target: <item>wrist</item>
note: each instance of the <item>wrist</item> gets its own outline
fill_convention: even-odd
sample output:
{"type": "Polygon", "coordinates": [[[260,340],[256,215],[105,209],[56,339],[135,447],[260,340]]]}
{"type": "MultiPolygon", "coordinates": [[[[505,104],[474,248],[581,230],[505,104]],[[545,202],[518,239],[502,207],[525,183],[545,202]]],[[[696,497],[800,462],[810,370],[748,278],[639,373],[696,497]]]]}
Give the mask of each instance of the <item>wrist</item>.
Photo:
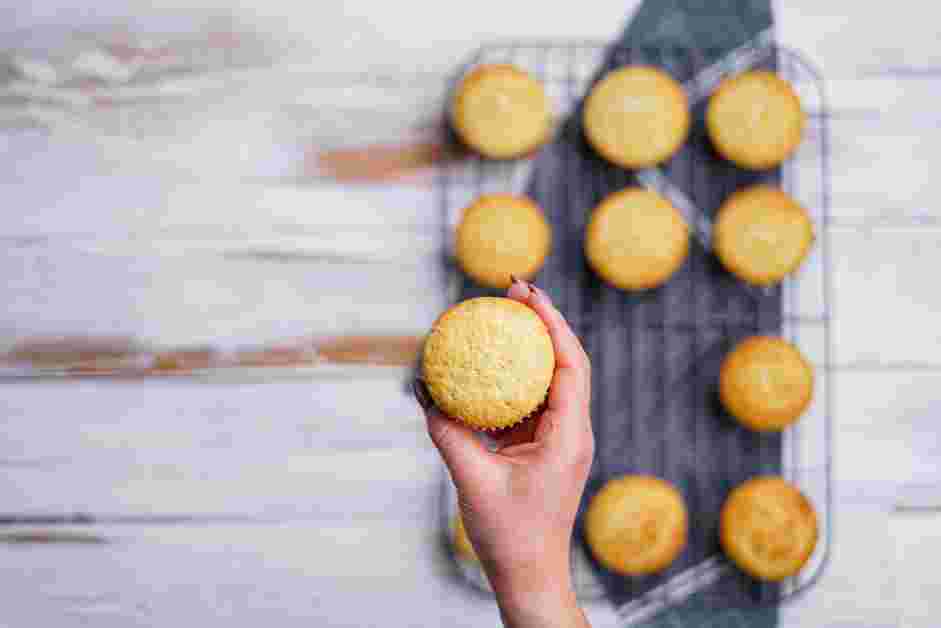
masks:
{"type": "Polygon", "coordinates": [[[574,591],[569,582],[555,590],[543,589],[536,591],[515,591],[498,595],[497,600],[503,622],[507,628],[571,628],[584,625],[583,621],[584,617],[578,605],[574,591]]]}
{"type": "Polygon", "coordinates": [[[534,627],[569,626],[580,625],[575,622],[576,618],[582,617],[576,598],[567,561],[563,561],[561,565],[550,566],[545,564],[535,566],[531,569],[518,569],[511,573],[493,574],[491,581],[504,622],[508,626],[524,628],[534,627]]]}

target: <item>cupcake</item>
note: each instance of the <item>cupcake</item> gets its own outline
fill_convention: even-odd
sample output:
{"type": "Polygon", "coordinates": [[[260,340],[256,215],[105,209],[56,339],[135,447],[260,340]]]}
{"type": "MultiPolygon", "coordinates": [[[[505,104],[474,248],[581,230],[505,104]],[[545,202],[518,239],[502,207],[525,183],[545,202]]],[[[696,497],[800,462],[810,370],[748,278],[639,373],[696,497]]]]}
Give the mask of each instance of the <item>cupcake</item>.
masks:
{"type": "Polygon", "coordinates": [[[551,229],[540,208],[527,198],[505,194],[483,195],[464,210],[462,219],[457,229],[455,249],[456,257],[463,271],[478,283],[489,288],[504,289],[510,285],[512,275],[525,279],[531,279],[542,266],[549,252],[551,244],[551,229]]]}
{"type": "Polygon", "coordinates": [[[550,139],[552,127],[552,109],[542,83],[515,66],[507,64],[480,65],[464,76],[455,93],[450,111],[452,126],[465,144],[483,156],[494,159],[509,159],[523,156],[534,151],[550,139]]]}
{"type": "Polygon", "coordinates": [[[713,248],[718,258],[728,270],[748,283],[765,286],[779,282],[799,267],[809,252],[814,239],[813,224],[806,210],[783,191],[769,186],[756,185],[738,191],[726,200],[717,213],[713,234],[713,248]]]}
{"type": "Polygon", "coordinates": [[[476,429],[495,430],[515,425],[536,412],[546,398],[555,368],[555,357],[552,342],[545,324],[531,308],[515,300],[493,297],[478,297],[461,302],[444,312],[434,324],[425,342],[422,361],[422,376],[432,400],[443,413],[476,429]]]}
{"type": "Polygon", "coordinates": [[[780,477],[766,476],[751,479],[734,489],[724,503],[720,517],[720,542],[728,557],[745,572],[758,579],[769,581],[778,581],[798,573],[811,557],[818,540],[817,518],[812,504],[800,491],[780,477]]]}
{"type": "Polygon", "coordinates": [[[643,188],[631,187],[608,196],[593,211],[586,230],[585,253],[589,264],[600,277],[615,287],[628,291],[654,288],[666,282],[679,268],[687,257],[689,245],[689,230],[679,211],[661,196],[643,188]]]}
{"type": "Polygon", "coordinates": [[[723,82],[709,99],[706,115],[707,131],[717,151],[727,159],[744,168],[755,170],[768,169],[781,163],[796,150],[802,138],[806,117],[798,97],[789,83],[770,71],[756,70],[742,73],[723,82]]]}
{"type": "Polygon", "coordinates": [[[583,125],[586,138],[596,151],[607,160],[622,167],[634,169],[653,166],[669,159],[680,147],[686,138],[690,127],[690,118],[688,101],[682,86],[662,70],[646,66],[629,66],[610,72],[592,89],[585,101],[583,115],[583,125]]]}
{"type": "Polygon", "coordinates": [[[682,496],[670,483],[653,476],[629,475],[610,480],[591,500],[585,515],[585,534],[588,545],[596,559],[609,570],[625,575],[641,575],[659,572],[671,564],[685,547],[687,539],[688,515],[682,496]]]}
{"type": "Polygon", "coordinates": [[[720,371],[719,392],[720,400],[728,412],[745,427],[757,431],[769,432],[782,430],[797,420],[805,411],[812,400],[814,384],[814,376],[812,368],[795,346],[781,338],[769,336],[753,336],[740,343],[724,360],[720,371]]]}

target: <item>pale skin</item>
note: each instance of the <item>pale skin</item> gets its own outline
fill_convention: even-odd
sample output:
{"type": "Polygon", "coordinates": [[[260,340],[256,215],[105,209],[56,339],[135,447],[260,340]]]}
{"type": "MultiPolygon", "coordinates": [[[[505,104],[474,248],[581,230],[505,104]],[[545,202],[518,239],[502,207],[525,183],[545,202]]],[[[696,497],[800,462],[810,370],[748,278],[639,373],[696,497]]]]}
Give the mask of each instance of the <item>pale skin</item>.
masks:
{"type": "Polygon", "coordinates": [[[580,628],[590,626],[576,601],[570,574],[570,544],[576,513],[590,469],[594,447],[589,408],[590,392],[590,361],[579,340],[543,291],[523,281],[514,280],[507,296],[531,307],[546,324],[555,349],[556,367],[545,409],[539,416],[497,436],[496,451],[489,450],[474,431],[436,410],[420,382],[415,393],[426,412],[428,433],[447,466],[458,493],[459,504],[466,530],[496,595],[503,622],[509,628],[580,628]]]}

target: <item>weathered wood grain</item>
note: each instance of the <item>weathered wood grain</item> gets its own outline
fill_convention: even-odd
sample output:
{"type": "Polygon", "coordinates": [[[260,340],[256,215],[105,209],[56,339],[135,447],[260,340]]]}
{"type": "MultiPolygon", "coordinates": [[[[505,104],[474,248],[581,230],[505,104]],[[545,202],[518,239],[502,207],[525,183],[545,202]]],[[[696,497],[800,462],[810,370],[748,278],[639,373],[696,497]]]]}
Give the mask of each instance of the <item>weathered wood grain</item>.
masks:
{"type": "Polygon", "coordinates": [[[833,228],[831,239],[833,244],[834,332],[836,363],[839,367],[903,369],[907,367],[937,369],[941,364],[941,331],[936,323],[941,306],[941,297],[930,274],[941,262],[941,229],[926,227],[900,227],[896,228],[833,228]]]}
{"type": "Polygon", "coordinates": [[[144,382],[98,381],[5,385],[0,410],[5,435],[0,441],[0,465],[5,469],[0,486],[0,510],[5,515],[40,514],[245,516],[267,518],[373,519],[388,516],[417,516],[432,506],[440,473],[415,402],[396,378],[360,379],[285,380],[272,383],[214,384],[169,379],[144,382]]]}
{"type": "Polygon", "coordinates": [[[0,250],[0,294],[5,306],[0,315],[0,331],[8,345],[26,337],[72,335],[129,336],[156,346],[197,346],[246,347],[290,338],[379,333],[422,334],[444,305],[444,280],[440,249],[432,245],[434,237],[400,233],[396,252],[396,233],[350,233],[349,245],[369,258],[356,260],[356,252],[344,251],[342,243],[327,236],[312,249],[290,236],[270,241],[267,248],[253,248],[249,243],[226,242],[222,251],[131,255],[129,241],[116,242],[126,250],[119,255],[66,244],[0,250]],[[372,251],[386,251],[390,257],[383,258],[372,251]],[[402,295],[424,295],[403,300],[402,295]]]}
{"type": "Polygon", "coordinates": [[[939,599],[941,599],[941,584],[935,575],[941,556],[941,532],[938,525],[939,513],[935,510],[931,512],[921,512],[896,515],[890,520],[889,529],[897,563],[902,566],[911,577],[904,580],[898,591],[899,625],[914,628],[929,628],[937,624],[939,599]]]}
{"type": "Polygon", "coordinates": [[[453,576],[443,544],[430,522],[389,518],[364,524],[353,519],[332,524],[127,526],[107,526],[78,529],[105,539],[101,544],[0,544],[0,577],[6,588],[2,625],[17,626],[35,622],[59,626],[153,626],[195,622],[205,626],[254,625],[273,621],[282,626],[367,626],[387,624],[390,618],[408,625],[480,626],[498,623],[496,608],[489,599],[471,596],[453,576]]]}
{"type": "MultiPolygon", "coordinates": [[[[99,543],[0,543],[0,579],[8,584],[4,618],[10,622],[45,620],[59,626],[79,626],[91,621],[97,626],[157,625],[185,621],[210,626],[276,621],[281,625],[363,626],[367,625],[452,626],[492,625],[498,621],[494,604],[456,580],[440,536],[432,521],[404,521],[391,516],[381,521],[263,525],[233,524],[158,526],[90,526],[58,530],[60,534],[95,536],[99,543]]],[[[897,627],[898,610],[892,603],[904,585],[893,576],[904,568],[897,558],[911,558],[906,544],[897,550],[890,535],[888,514],[877,507],[848,504],[834,560],[819,586],[823,594],[809,596],[783,609],[784,626],[816,626],[824,616],[829,626],[897,627]]],[[[589,614],[596,628],[615,625],[612,612],[603,606],[589,606],[589,614]]],[[[41,534],[42,528],[15,528],[21,534],[41,534]]]]}
{"type": "MultiPolygon", "coordinates": [[[[106,516],[187,515],[285,519],[297,518],[370,520],[387,516],[417,516],[432,506],[440,473],[417,408],[395,379],[362,379],[353,381],[299,380],[243,385],[224,385],[168,380],[140,383],[94,381],[6,385],[0,407],[4,437],[0,441],[0,464],[4,469],[0,492],[3,514],[62,515],[81,513],[106,516]]],[[[926,438],[938,409],[936,392],[941,373],[880,370],[840,371],[834,374],[835,410],[834,460],[836,476],[849,499],[864,497],[889,509],[909,485],[935,482],[939,451],[934,439],[926,438]],[[883,465],[872,465],[874,442],[883,465]]],[[[801,451],[803,467],[826,464],[823,452],[801,451]]],[[[812,412],[806,420],[823,420],[812,412]]]]}
{"type": "MultiPolygon", "coordinates": [[[[335,381],[240,385],[153,383],[20,383],[0,388],[0,511],[118,514],[202,513],[310,519],[276,524],[86,526],[56,530],[57,543],[41,527],[7,528],[20,542],[0,542],[0,580],[5,585],[0,625],[117,626],[254,624],[359,626],[381,624],[479,626],[498,621],[491,601],[475,597],[449,578],[431,503],[440,472],[416,410],[395,380],[335,381]]],[[[401,140],[438,119],[442,78],[485,38],[528,36],[610,38],[635,2],[539,5],[539,20],[528,3],[422,4],[422,20],[413,19],[418,4],[345,3],[342,13],[290,2],[242,2],[242,12],[263,29],[300,36],[300,70],[290,90],[276,92],[255,73],[245,77],[271,93],[211,109],[135,104],[88,119],[117,136],[117,141],[89,141],[80,124],[52,137],[31,128],[0,139],[0,188],[7,208],[0,236],[93,234],[102,242],[156,230],[211,240],[233,235],[387,225],[422,234],[435,206],[423,203],[421,190],[388,196],[382,189],[250,185],[316,175],[310,146],[340,146],[347,137],[401,140]],[[393,77],[396,89],[345,89],[350,74],[393,77]],[[288,125],[272,125],[263,113],[285,103],[297,106],[288,125]],[[334,88],[296,89],[297,83],[329,85],[334,88]]],[[[941,341],[935,319],[939,308],[930,273],[939,265],[938,221],[936,79],[941,56],[932,4],[918,2],[872,3],[799,1],[776,4],[780,39],[807,54],[827,75],[831,106],[834,269],[836,292],[835,455],[838,495],[834,561],[816,591],[783,611],[784,626],[933,626],[937,619],[938,515],[887,515],[889,507],[915,483],[931,488],[941,457],[935,443],[941,341]]],[[[397,329],[422,328],[439,306],[428,299],[438,278],[415,272],[423,257],[402,269],[369,266],[375,284],[361,280],[362,269],[242,260],[195,265],[163,255],[103,270],[80,255],[32,256],[5,252],[0,268],[4,323],[46,329],[136,333],[156,342],[272,337],[297,329],[372,329],[371,323],[392,321],[397,329]],[[345,286],[368,311],[343,304],[339,287],[321,298],[306,293],[322,286],[345,286]],[[211,299],[220,303],[209,312],[193,304],[211,299]],[[101,302],[101,284],[114,288],[101,302]]],[[[129,14],[176,28],[187,22],[152,6],[98,3],[95,13],[46,2],[17,4],[4,12],[0,32],[34,23],[70,28],[129,14]]],[[[121,100],[137,98],[130,89],[110,94],[121,100]]],[[[55,106],[41,114],[61,119],[55,106]]]]}

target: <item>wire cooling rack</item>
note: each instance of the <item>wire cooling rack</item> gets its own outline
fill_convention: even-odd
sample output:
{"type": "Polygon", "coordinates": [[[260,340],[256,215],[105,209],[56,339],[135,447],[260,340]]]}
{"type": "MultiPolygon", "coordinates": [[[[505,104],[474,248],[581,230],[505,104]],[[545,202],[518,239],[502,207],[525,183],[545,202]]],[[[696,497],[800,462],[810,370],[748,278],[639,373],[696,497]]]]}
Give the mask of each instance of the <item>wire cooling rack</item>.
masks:
{"type": "MultiPolygon", "coordinates": [[[[482,63],[513,63],[542,80],[561,120],[554,142],[531,159],[498,163],[470,157],[441,166],[438,178],[445,242],[451,242],[463,209],[480,193],[499,192],[528,193],[539,198],[554,229],[553,253],[536,282],[545,287],[581,337],[593,359],[593,415],[599,452],[608,461],[595,463],[586,498],[608,477],[622,472],[644,472],[664,476],[678,485],[691,508],[690,543],[671,568],[659,576],[616,580],[590,560],[577,525],[573,560],[574,580],[581,598],[611,598],[623,619],[634,623],[698,594],[717,608],[771,606],[789,600],[813,586],[828,561],[833,525],[832,474],[831,296],[829,246],[828,113],[821,76],[799,53],[773,44],[768,31],[711,64],[700,50],[610,47],[594,42],[510,42],[483,46],[455,78],[482,63]],[[657,64],[681,79],[693,110],[694,124],[688,145],[665,166],[629,173],[604,163],[585,148],[580,127],[580,100],[605,71],[630,63],[657,64]],[[686,218],[699,245],[682,270],[664,288],[632,296],[601,285],[585,265],[581,244],[587,211],[606,193],[633,183],[649,187],[667,196],[686,218]],[[719,507],[730,489],[750,476],[776,472],[798,486],[815,506],[821,538],[809,562],[798,575],[779,584],[759,583],[730,566],[717,546],[716,529],[719,507]],[[818,233],[814,249],[798,273],[773,289],[748,288],[724,272],[710,255],[711,218],[722,199],[739,186],[758,182],[778,184],[807,208],[818,233]],[[748,174],[721,160],[710,148],[701,124],[706,98],[724,78],[757,67],[773,68],[795,87],[809,120],[797,153],[776,172],[748,174]],[[713,402],[718,363],[735,342],[755,333],[778,333],[795,343],[816,368],[815,401],[799,422],[780,435],[759,435],[735,426],[713,402]],[[681,369],[656,353],[677,350],[687,356],[681,369]],[[695,406],[668,407],[689,387],[695,406]],[[642,370],[653,371],[653,380],[637,381],[642,370]],[[630,411],[617,414],[618,404],[630,406],[630,411]],[[654,337],[654,352],[642,349],[654,337]]],[[[455,270],[448,276],[452,300],[486,293],[455,270]]],[[[442,508],[444,526],[447,531],[456,512],[453,489],[446,479],[442,508]]],[[[475,564],[457,559],[466,581],[486,589],[486,579],[475,564]]]]}

